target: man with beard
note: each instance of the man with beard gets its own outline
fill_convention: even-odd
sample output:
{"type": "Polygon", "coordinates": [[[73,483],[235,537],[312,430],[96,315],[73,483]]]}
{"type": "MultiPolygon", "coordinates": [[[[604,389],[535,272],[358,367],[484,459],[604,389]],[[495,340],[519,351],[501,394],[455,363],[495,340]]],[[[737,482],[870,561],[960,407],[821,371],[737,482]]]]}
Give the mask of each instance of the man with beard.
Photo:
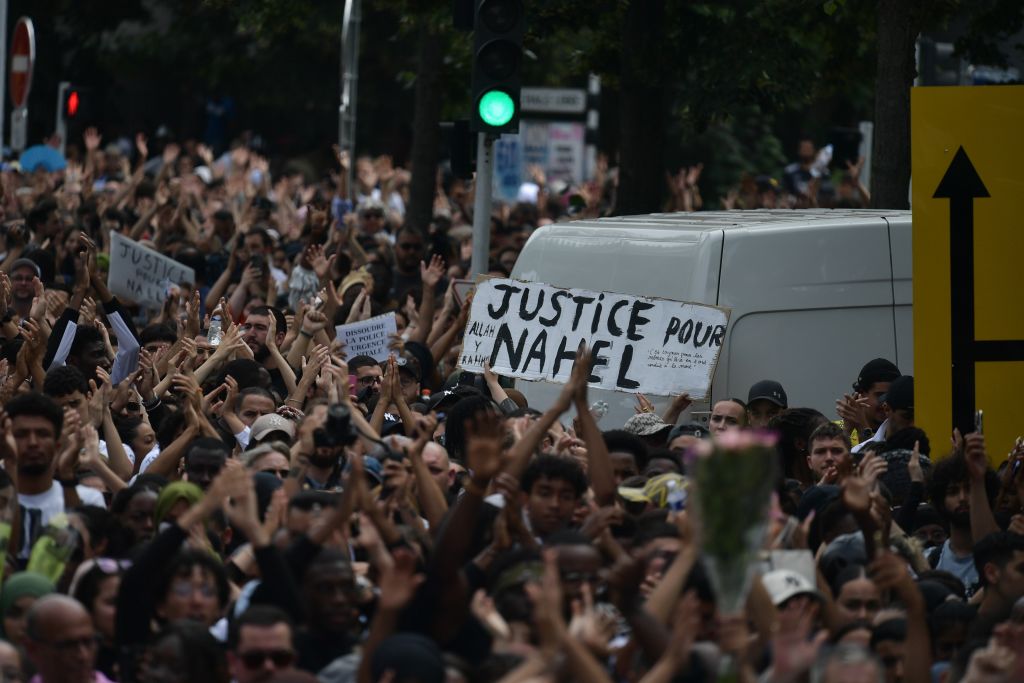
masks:
{"type": "Polygon", "coordinates": [[[42,277],[41,269],[35,262],[27,258],[20,258],[14,261],[10,270],[12,309],[22,319],[28,318],[35,292],[35,279],[42,277]]]}
{"type": "Polygon", "coordinates": [[[75,476],[77,457],[66,458],[59,463],[57,446],[60,441],[63,424],[63,411],[51,398],[36,392],[28,392],[15,397],[6,404],[7,417],[0,420],[0,431],[5,432],[0,440],[0,453],[9,472],[16,469],[21,525],[21,547],[18,552],[19,561],[26,561],[33,545],[52,518],[82,504],[106,507],[103,496],[98,490],[78,485],[75,476]]]}
{"type": "MultiPolygon", "coordinates": [[[[949,537],[942,546],[935,548],[929,557],[930,563],[938,570],[950,572],[962,581],[969,594],[973,593],[979,579],[973,556],[974,544],[971,529],[970,494],[971,479],[967,462],[963,453],[959,452],[940,461],[933,470],[929,491],[932,504],[939,515],[949,527],[949,537]]],[[[984,482],[990,506],[999,487],[998,476],[989,469],[985,471],[984,482]]]]}
{"type": "Polygon", "coordinates": [[[271,315],[276,328],[274,340],[277,345],[283,343],[287,329],[287,325],[284,315],[274,307],[260,306],[252,309],[241,329],[243,335],[242,339],[252,351],[256,362],[261,364],[270,374],[274,391],[280,396],[285,396],[289,393],[282,374],[275,363],[266,344],[271,325],[271,315]]]}

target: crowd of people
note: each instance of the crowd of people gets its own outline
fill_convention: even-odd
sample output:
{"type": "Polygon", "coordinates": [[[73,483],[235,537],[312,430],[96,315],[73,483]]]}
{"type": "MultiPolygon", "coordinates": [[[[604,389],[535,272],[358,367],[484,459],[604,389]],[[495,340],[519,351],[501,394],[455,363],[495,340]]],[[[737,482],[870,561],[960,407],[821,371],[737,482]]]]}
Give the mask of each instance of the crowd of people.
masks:
{"type": "MultiPolygon", "coordinates": [[[[7,168],[1,172],[4,220],[0,237],[0,538],[7,550],[0,600],[0,670],[5,681],[292,681],[352,682],[698,681],[825,681],[829,682],[1024,681],[1024,445],[986,443],[983,434],[927,435],[914,425],[914,379],[883,358],[867,361],[848,394],[838,387],[835,415],[789,405],[783,383],[765,379],[743,397],[716,402],[707,424],[690,421],[688,395],[676,396],[661,415],[641,393],[626,424],[600,424],[588,401],[589,351],[580,348],[569,380],[549,405],[531,405],[506,377],[462,373],[456,363],[469,309],[450,284],[469,272],[472,185],[439,173],[435,218],[428,227],[405,222],[409,176],[385,157],[354,159],[354,188],[345,187],[349,160],[338,151],[336,172],[319,182],[279,171],[240,140],[219,158],[201,144],[167,142],[152,153],[144,136],[103,146],[100,132],[89,130],[83,155],[58,171],[7,168]],[[777,435],[778,478],[754,579],[739,614],[720,610],[714,568],[702,554],[708,532],[692,508],[694,458],[728,456],[728,437],[742,430],[768,430],[777,435]],[[162,310],[145,310],[108,289],[111,235],[116,232],[192,267],[196,281],[170,287],[162,310]],[[394,311],[398,325],[387,361],[347,353],[334,327],[394,311]]],[[[508,275],[533,228],[568,217],[571,206],[539,186],[536,202],[496,210],[490,274],[508,275]]],[[[609,180],[601,178],[585,194],[582,211],[599,212],[609,180]]],[[[695,185],[699,169],[679,181],[695,185]]]]}

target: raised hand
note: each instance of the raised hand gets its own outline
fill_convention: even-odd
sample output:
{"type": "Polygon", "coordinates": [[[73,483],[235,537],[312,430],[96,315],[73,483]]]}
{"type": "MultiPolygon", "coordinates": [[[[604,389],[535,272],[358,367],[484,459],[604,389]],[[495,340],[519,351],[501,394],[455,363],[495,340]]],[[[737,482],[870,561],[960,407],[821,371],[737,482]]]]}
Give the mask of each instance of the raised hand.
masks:
{"type": "Polygon", "coordinates": [[[169,165],[174,163],[180,155],[180,146],[176,143],[171,142],[166,145],[162,153],[162,160],[165,165],[169,165]]]}
{"type": "Polygon", "coordinates": [[[139,160],[144,162],[148,157],[148,140],[145,134],[141,132],[138,132],[135,137],[135,147],[139,157],[139,160]]]}
{"type": "Polygon", "coordinates": [[[416,559],[413,553],[405,548],[397,548],[393,554],[393,563],[382,571],[378,585],[379,591],[378,608],[391,611],[401,610],[410,602],[415,595],[417,589],[425,579],[424,575],[416,573],[416,559]]]}
{"type": "Polygon", "coordinates": [[[323,246],[315,243],[308,248],[308,259],[313,270],[319,280],[323,281],[330,274],[331,267],[336,258],[336,254],[332,254],[329,258],[325,256],[323,246]]]}
{"type": "Polygon", "coordinates": [[[824,629],[811,638],[818,611],[818,604],[810,599],[790,600],[785,607],[778,612],[778,628],[772,642],[772,666],[773,676],[771,680],[788,681],[796,680],[812,666],[829,635],[824,629]]]}
{"type": "Polygon", "coordinates": [[[581,598],[572,602],[572,616],[568,626],[568,631],[570,635],[580,641],[597,657],[604,658],[610,654],[609,643],[615,634],[617,625],[615,616],[608,612],[596,609],[592,589],[589,583],[584,583],[581,588],[581,598]]]}
{"type": "Polygon", "coordinates": [[[581,343],[577,351],[569,379],[563,388],[555,405],[563,412],[567,410],[574,401],[578,408],[586,405],[587,395],[587,383],[591,372],[592,358],[590,353],[585,344],[581,343]]]}
{"type": "Polygon", "coordinates": [[[636,394],[636,404],[635,409],[634,408],[636,414],[647,413],[651,413],[655,412],[655,407],[647,397],[641,393],[636,394]]]}
{"type": "Polygon", "coordinates": [[[970,433],[964,439],[964,452],[969,474],[973,480],[984,480],[988,467],[988,461],[986,451],[984,434],[979,433],[970,433]]]}
{"type": "Polygon", "coordinates": [[[501,456],[504,433],[501,419],[497,411],[485,410],[477,413],[471,418],[465,421],[466,444],[465,449],[468,467],[472,472],[473,481],[483,487],[500,471],[502,464],[501,456]]]}
{"type": "Polygon", "coordinates": [[[424,295],[428,292],[432,292],[444,275],[445,271],[444,261],[438,254],[432,256],[429,265],[421,260],[420,269],[421,279],[423,283],[424,295]]]}
{"type": "Polygon", "coordinates": [[[324,329],[328,323],[326,316],[321,312],[314,309],[308,309],[302,321],[302,330],[307,334],[311,336],[324,329]]]}
{"type": "Polygon", "coordinates": [[[83,134],[83,139],[87,152],[95,152],[99,147],[102,140],[102,136],[95,127],[88,127],[83,134]]]}
{"type": "Polygon", "coordinates": [[[845,395],[836,401],[836,408],[837,414],[851,430],[867,427],[868,421],[867,413],[869,409],[868,404],[869,399],[856,393],[852,395],[845,395]]]}

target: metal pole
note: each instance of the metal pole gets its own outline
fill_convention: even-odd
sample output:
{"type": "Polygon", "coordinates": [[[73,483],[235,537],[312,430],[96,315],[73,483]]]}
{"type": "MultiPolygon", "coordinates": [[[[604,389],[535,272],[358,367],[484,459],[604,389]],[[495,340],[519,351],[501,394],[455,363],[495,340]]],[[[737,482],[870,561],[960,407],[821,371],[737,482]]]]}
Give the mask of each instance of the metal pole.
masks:
{"type": "Polygon", "coordinates": [[[584,179],[593,179],[596,171],[598,130],[599,126],[599,111],[596,106],[601,90],[601,77],[595,74],[590,74],[588,78],[586,123],[585,140],[586,144],[585,149],[584,179]]]}
{"type": "Polygon", "coordinates": [[[0,148],[4,139],[4,129],[6,109],[7,67],[8,38],[7,31],[8,0],[0,0],[0,148]]]}
{"type": "Polygon", "coordinates": [[[350,199],[354,201],[356,195],[353,186],[353,175],[355,160],[355,139],[358,75],[359,41],[359,30],[361,19],[361,0],[346,0],[342,23],[340,60],[341,80],[338,139],[340,148],[348,153],[349,161],[346,182],[350,199]]]}
{"type": "Polygon", "coordinates": [[[66,81],[59,82],[56,109],[56,124],[55,129],[60,138],[60,146],[59,150],[62,156],[66,155],[67,133],[67,122],[64,115],[63,104],[66,92],[71,88],[71,83],[66,81]]]}
{"type": "Polygon", "coordinates": [[[493,161],[493,139],[484,133],[478,133],[478,137],[473,224],[472,259],[469,277],[488,273],[489,257],[491,217],[493,161]]]}

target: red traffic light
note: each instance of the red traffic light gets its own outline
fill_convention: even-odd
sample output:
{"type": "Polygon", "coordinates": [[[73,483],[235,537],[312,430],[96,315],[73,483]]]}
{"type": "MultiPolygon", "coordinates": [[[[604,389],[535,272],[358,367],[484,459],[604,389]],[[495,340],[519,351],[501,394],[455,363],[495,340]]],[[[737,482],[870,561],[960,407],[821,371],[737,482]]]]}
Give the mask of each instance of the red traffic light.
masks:
{"type": "Polygon", "coordinates": [[[66,101],[66,111],[68,116],[72,117],[76,115],[79,108],[80,101],[78,91],[73,90],[68,93],[66,101]]]}

